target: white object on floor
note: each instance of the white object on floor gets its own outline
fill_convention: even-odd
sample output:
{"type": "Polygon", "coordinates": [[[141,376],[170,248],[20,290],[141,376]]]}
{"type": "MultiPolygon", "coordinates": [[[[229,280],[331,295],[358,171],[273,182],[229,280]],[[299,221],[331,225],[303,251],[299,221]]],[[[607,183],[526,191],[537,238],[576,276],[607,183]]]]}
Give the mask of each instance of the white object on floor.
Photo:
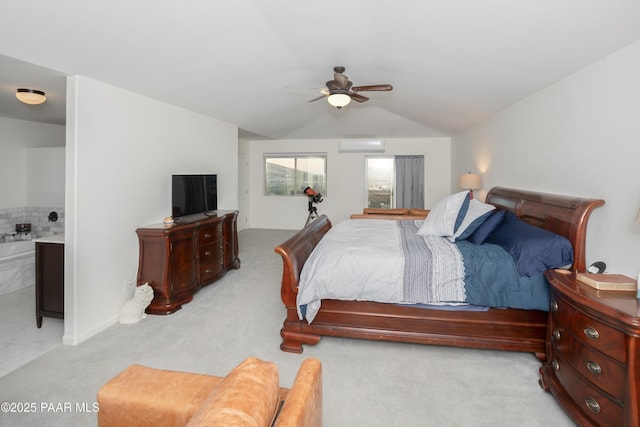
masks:
{"type": "Polygon", "coordinates": [[[146,283],[137,287],[136,288],[133,298],[125,302],[120,311],[119,323],[124,324],[132,324],[138,322],[146,317],[145,309],[148,307],[154,296],[153,289],[146,283]]]}

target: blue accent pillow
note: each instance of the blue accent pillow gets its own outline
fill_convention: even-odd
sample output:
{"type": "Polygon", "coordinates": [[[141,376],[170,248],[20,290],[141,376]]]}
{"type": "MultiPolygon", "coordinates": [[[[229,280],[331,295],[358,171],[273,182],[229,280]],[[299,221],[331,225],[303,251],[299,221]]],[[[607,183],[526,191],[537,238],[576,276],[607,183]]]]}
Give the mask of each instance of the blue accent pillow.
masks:
{"type": "Polygon", "coordinates": [[[467,193],[458,212],[455,223],[454,224],[454,233],[457,232],[463,221],[464,220],[470,205],[470,192],[467,192],[467,193]]]}
{"type": "Polygon", "coordinates": [[[489,211],[474,219],[464,231],[458,236],[454,236],[455,241],[459,241],[469,239],[467,238],[490,217],[493,212],[489,211]]]}
{"type": "Polygon", "coordinates": [[[479,245],[483,244],[487,239],[503,221],[506,211],[504,210],[496,210],[466,239],[473,244],[479,245]]]}
{"type": "Polygon", "coordinates": [[[568,239],[556,234],[529,224],[523,221],[511,212],[507,212],[502,223],[489,237],[485,242],[498,245],[510,253],[515,262],[518,273],[522,276],[531,276],[549,269],[573,264],[573,249],[568,239]]]}
{"type": "Polygon", "coordinates": [[[449,241],[453,242],[467,239],[491,214],[495,210],[495,206],[481,202],[476,199],[470,199],[466,213],[463,220],[453,236],[447,236],[449,241]]]}

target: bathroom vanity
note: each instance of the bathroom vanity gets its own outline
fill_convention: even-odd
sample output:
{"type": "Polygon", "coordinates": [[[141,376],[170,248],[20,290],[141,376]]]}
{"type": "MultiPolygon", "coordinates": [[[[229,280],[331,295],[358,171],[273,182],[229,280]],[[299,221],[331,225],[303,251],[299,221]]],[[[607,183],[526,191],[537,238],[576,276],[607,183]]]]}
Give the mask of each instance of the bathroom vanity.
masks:
{"type": "Polygon", "coordinates": [[[64,234],[56,235],[35,239],[36,277],[36,319],[38,328],[42,327],[42,317],[64,318],[64,234]]]}

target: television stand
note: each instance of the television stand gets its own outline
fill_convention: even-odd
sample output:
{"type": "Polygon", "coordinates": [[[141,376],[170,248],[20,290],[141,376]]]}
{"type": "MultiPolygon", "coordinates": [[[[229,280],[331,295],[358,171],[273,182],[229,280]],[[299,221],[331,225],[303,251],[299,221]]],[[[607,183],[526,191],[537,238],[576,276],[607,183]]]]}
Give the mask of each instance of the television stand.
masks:
{"type": "Polygon", "coordinates": [[[139,241],[139,263],[137,277],[137,286],[147,283],[154,289],[154,298],[145,311],[150,314],[167,315],[179,310],[183,304],[190,302],[197,291],[203,287],[221,278],[228,270],[241,268],[238,256],[237,219],[238,211],[219,211],[213,216],[203,215],[194,215],[172,224],[156,224],[136,229],[139,241]]]}

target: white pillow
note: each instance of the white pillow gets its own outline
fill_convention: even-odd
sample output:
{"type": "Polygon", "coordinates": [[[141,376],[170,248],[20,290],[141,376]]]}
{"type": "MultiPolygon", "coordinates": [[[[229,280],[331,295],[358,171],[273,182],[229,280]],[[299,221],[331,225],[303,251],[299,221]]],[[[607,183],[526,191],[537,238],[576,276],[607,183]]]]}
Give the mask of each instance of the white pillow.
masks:
{"type": "Polygon", "coordinates": [[[458,192],[442,199],[433,207],[416,234],[424,236],[432,235],[437,236],[453,236],[455,229],[455,224],[461,208],[468,197],[469,191],[458,192]]]}
{"type": "Polygon", "coordinates": [[[496,209],[495,206],[481,202],[476,199],[471,199],[465,216],[461,224],[452,236],[446,236],[452,242],[465,233],[466,237],[476,230],[488,216],[489,213],[496,209]],[[468,233],[464,232],[471,226],[468,233]]]}

